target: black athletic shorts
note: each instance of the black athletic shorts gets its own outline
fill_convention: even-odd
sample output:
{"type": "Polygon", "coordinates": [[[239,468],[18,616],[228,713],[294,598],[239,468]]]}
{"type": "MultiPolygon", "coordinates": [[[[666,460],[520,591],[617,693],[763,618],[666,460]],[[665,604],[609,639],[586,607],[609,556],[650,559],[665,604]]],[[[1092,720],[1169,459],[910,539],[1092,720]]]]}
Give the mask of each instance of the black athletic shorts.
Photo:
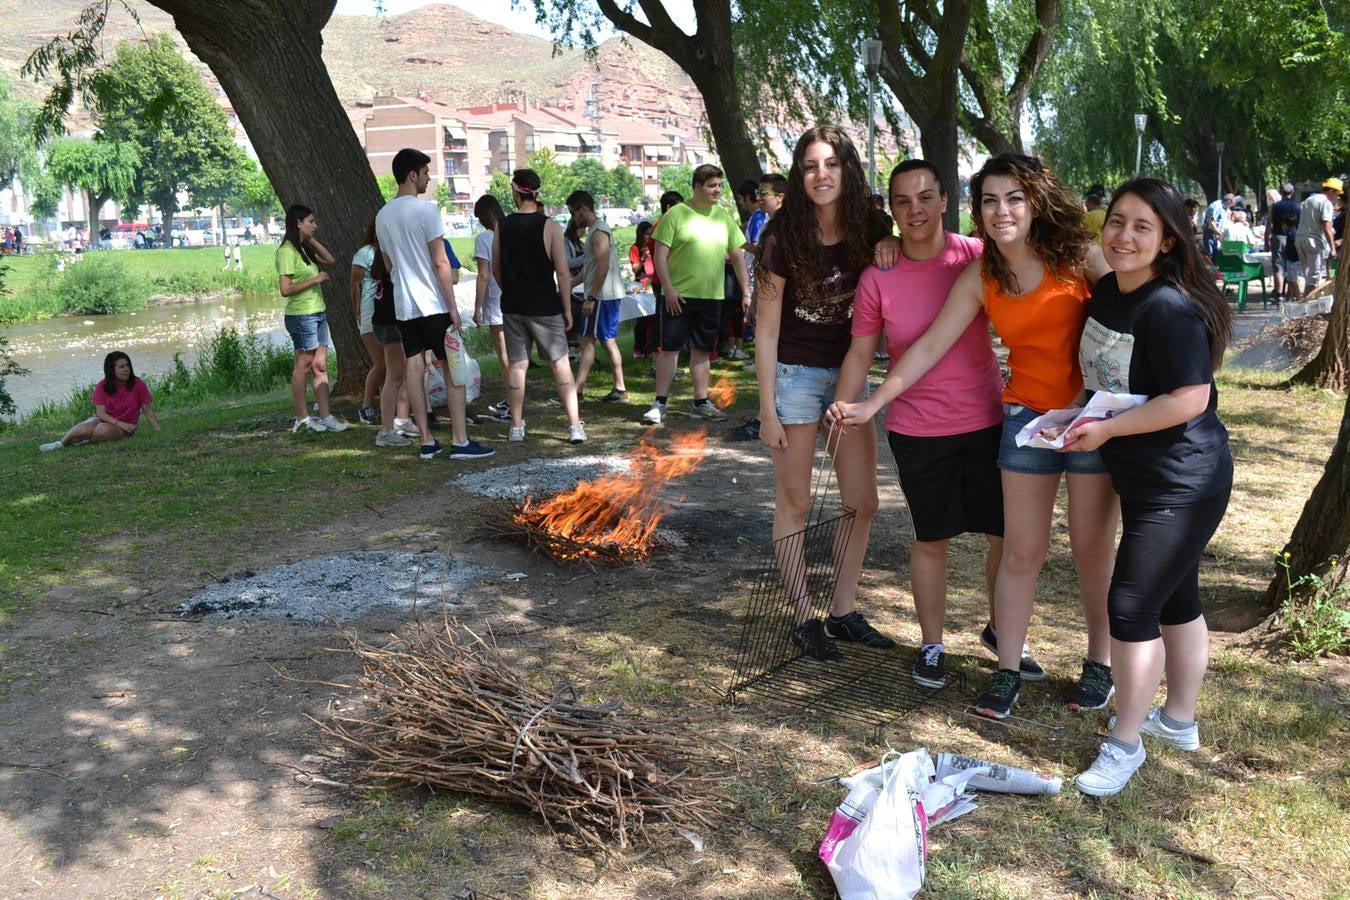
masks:
{"type": "Polygon", "coordinates": [[[1000,536],[1004,533],[1001,475],[997,463],[1003,425],[999,424],[978,431],[951,436],[915,437],[887,431],[888,441],[896,461],[901,486],[910,510],[917,541],[931,542],[945,540],[963,533],[979,533],[1000,536]]]}
{"type": "Polygon", "coordinates": [[[664,351],[679,351],[689,347],[704,351],[712,351],[716,346],[722,323],[722,300],[699,299],[684,297],[682,312],[678,315],[671,315],[663,301],[656,304],[660,335],[660,348],[664,351]]]}
{"type": "Polygon", "coordinates": [[[406,358],[414,357],[427,350],[432,351],[438,359],[444,360],[446,356],[445,345],[445,336],[451,324],[451,315],[447,312],[397,322],[406,358]]]}
{"type": "Polygon", "coordinates": [[[1116,556],[1108,597],[1109,629],[1113,639],[1128,642],[1150,641],[1161,637],[1160,625],[1173,626],[1189,623],[1203,614],[1198,585],[1199,559],[1226,512],[1232,485],[1217,495],[1184,504],[1170,504],[1121,498],[1122,536],[1116,556]]]}

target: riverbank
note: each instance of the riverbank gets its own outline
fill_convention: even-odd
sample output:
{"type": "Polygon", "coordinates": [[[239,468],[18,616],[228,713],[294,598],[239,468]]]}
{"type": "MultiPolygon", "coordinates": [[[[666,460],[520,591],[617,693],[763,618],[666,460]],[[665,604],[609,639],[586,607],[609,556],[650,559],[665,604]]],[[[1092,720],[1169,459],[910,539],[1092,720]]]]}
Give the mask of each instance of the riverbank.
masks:
{"type": "MultiPolygon", "coordinates": [[[[876,742],[869,729],[823,715],[789,714],[759,700],[728,709],[721,697],[774,498],[768,450],[727,439],[734,422],[710,426],[709,454],[700,471],[670,485],[668,526],[689,539],[691,548],[620,570],[559,569],[514,546],[478,537],[461,511],[479,502],[455,477],[537,459],[624,452],[644,433],[637,420],[653,389],[645,367],[633,366],[627,406],[585,405],[589,444],[567,447],[561,413],[544,405],[551,381],[537,370],[529,385],[530,431],[525,444],[508,444],[500,422],[472,429],[499,454],[483,462],[418,461],[412,452],[375,449],[370,427],[323,435],[290,435],[286,391],[186,405],[162,416],[165,430],[111,445],[38,454],[32,429],[0,434],[0,543],[0,714],[10,768],[0,769],[0,839],[11,851],[7,877],[21,896],[199,896],[258,890],[280,896],[635,896],[834,896],[813,850],[843,792],[830,779],[877,759],[886,744],[968,752],[1069,778],[1093,759],[1107,714],[1070,715],[1058,700],[1078,671],[1083,642],[1076,581],[1061,517],[1039,587],[1032,639],[1052,681],[1025,688],[1017,719],[1001,724],[963,714],[993,664],[976,639],[984,618],[982,540],[953,540],[947,658],[969,681],[895,723],[876,742]],[[727,780],[738,810],[694,852],[686,844],[602,861],[553,838],[535,816],[465,796],[397,791],[357,797],[295,777],[334,746],[303,714],[330,715],[328,682],[352,683],[359,669],[330,627],[281,620],[220,622],[172,617],[179,602],[231,575],[366,550],[432,548],[489,574],[447,599],[462,622],[495,639],[547,692],[566,682],[589,701],[613,698],[658,716],[695,715],[710,744],[737,754],[727,780]]],[[[1150,745],[1148,765],[1119,799],[980,796],[980,810],[931,834],[927,892],[935,897],[1250,896],[1332,896],[1342,889],[1350,832],[1345,662],[1291,663],[1284,649],[1246,635],[1216,633],[1212,667],[1201,697],[1203,748],[1190,754],[1150,745]]],[[[1272,574],[1271,553],[1290,531],[1334,441],[1344,397],[1271,389],[1276,377],[1224,372],[1219,386],[1237,464],[1232,506],[1202,565],[1202,592],[1218,629],[1248,610],[1272,574]]],[[[860,588],[873,624],[897,638],[905,667],[919,638],[908,587],[909,519],[883,444],[879,445],[881,504],[860,588]]],[[[370,640],[404,625],[388,612],[354,624],[370,640]]],[[[723,363],[741,389],[740,416],[754,408],[753,374],[723,363]]],[[[674,417],[655,441],[695,426],[674,417]]]]}

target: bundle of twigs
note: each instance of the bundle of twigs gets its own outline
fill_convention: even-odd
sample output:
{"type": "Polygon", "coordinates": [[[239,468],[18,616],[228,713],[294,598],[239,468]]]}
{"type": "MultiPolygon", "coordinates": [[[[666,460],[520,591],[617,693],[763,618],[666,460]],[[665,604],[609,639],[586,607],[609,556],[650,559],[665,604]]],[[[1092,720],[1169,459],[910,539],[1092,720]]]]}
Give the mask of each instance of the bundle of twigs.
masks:
{"type": "MultiPolygon", "coordinates": [[[[649,542],[644,546],[625,543],[597,541],[580,541],[550,528],[545,520],[526,515],[524,504],[500,503],[485,503],[470,511],[481,534],[497,539],[523,543],[536,553],[559,564],[567,564],[581,562],[593,565],[614,565],[644,561],[656,550],[666,549],[658,542],[649,542]]],[[[616,509],[612,513],[613,521],[619,521],[622,512],[616,509]]]]}
{"type": "Polygon", "coordinates": [[[570,687],[546,695],[529,682],[492,646],[464,627],[446,620],[421,624],[383,648],[370,645],[346,631],[351,651],[363,663],[363,677],[353,689],[367,695],[364,718],[336,714],[317,724],[352,748],[357,779],[387,785],[426,785],[519,804],[539,813],[550,826],[561,826],[600,848],[615,840],[623,848],[636,839],[652,840],[648,828],[660,824],[684,832],[710,829],[726,805],[718,779],[694,770],[712,763],[685,720],[653,722],[611,704],[582,705],[570,687]]]}

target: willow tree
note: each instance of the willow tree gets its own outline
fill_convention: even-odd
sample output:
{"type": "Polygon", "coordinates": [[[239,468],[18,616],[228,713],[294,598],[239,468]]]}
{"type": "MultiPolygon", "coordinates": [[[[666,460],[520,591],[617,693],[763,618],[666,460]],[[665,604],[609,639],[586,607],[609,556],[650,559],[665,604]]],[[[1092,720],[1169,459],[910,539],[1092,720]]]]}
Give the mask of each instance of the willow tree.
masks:
{"type": "MultiPolygon", "coordinates": [[[[222,86],[259,157],[260,162],[284,206],[300,203],[317,210],[325,243],[340,261],[352,258],[365,227],[383,203],[369,164],[334,88],[322,56],[322,32],[333,12],[335,0],[146,0],[169,15],[190,50],[209,67],[222,86]]],[[[83,9],[72,31],[36,49],[25,63],[23,74],[39,79],[53,78],[53,85],[39,115],[39,125],[49,133],[59,133],[67,109],[77,96],[93,106],[95,77],[103,64],[100,36],[109,14],[136,15],[126,0],[100,0],[83,9]]],[[[322,288],[340,367],[335,393],[352,396],[361,392],[370,361],[360,340],[345,278],[331,278],[322,288]]]]}

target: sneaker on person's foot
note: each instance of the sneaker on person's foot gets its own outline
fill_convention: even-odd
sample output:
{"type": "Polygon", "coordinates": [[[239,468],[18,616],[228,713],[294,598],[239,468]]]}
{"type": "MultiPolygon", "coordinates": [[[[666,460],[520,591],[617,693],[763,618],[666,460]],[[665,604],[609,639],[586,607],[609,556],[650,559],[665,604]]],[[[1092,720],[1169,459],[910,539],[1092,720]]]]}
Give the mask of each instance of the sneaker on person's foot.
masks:
{"type": "Polygon", "coordinates": [[[526,427],[523,423],[518,426],[511,426],[508,431],[508,442],[523,442],[525,438],[526,427]]]}
{"type": "Polygon", "coordinates": [[[689,416],[694,419],[699,419],[707,421],[722,421],[728,418],[727,414],[712,403],[710,399],[702,402],[696,402],[690,407],[689,416]]]}
{"type": "Polygon", "coordinates": [[[584,423],[579,422],[578,424],[569,426],[569,431],[568,442],[571,444],[580,444],[586,442],[587,438],[584,427],[584,423]]]}
{"type": "Polygon", "coordinates": [[[413,438],[417,438],[421,436],[421,432],[413,421],[409,419],[402,419],[396,418],[394,422],[396,431],[406,437],[413,438]]]}
{"type": "Polygon", "coordinates": [[[60,449],[64,446],[63,442],[60,440],[44,443],[39,446],[39,450],[43,452],[48,452],[60,449]]]}
{"type": "Polygon", "coordinates": [[[599,402],[604,403],[626,403],[628,398],[628,394],[626,390],[620,390],[615,388],[603,397],[599,398],[599,402]]]}
{"type": "Polygon", "coordinates": [[[643,416],[642,419],[645,423],[656,425],[662,424],[666,415],[666,403],[655,402],[643,416]]]}
{"type": "Polygon", "coordinates": [[[293,424],[292,429],[292,433],[297,433],[303,431],[307,431],[319,433],[324,432],[328,430],[322,421],[308,416],[302,419],[296,419],[293,424]]]}
{"type": "Polygon", "coordinates": [[[1112,676],[1111,668],[1093,660],[1085,658],[1079,680],[1066,699],[1068,709],[1073,712],[1101,709],[1105,707],[1115,692],[1112,676]]]}
{"type": "Polygon", "coordinates": [[[1002,719],[1007,717],[1019,696],[1021,679],[1018,672],[1007,669],[999,669],[993,675],[989,688],[977,699],[975,707],[977,713],[988,718],[1002,719]]]}
{"type": "MultiPolygon", "coordinates": [[[[1197,723],[1192,722],[1189,726],[1177,729],[1162,721],[1161,708],[1152,707],[1140,728],[1140,733],[1161,739],[1177,749],[1188,752],[1199,750],[1200,743],[1197,723]]],[[[1108,729],[1114,730],[1117,716],[1112,715],[1108,721],[1108,729]]]]}
{"type": "Polygon", "coordinates": [[[358,421],[363,425],[376,425],[380,424],[380,414],[377,408],[369,406],[362,406],[358,412],[358,421]]]}
{"type": "Polygon", "coordinates": [[[350,425],[338,419],[331,413],[326,416],[318,420],[328,432],[341,432],[350,428],[350,425]]]}
{"type": "Polygon", "coordinates": [[[400,434],[396,431],[382,431],[377,434],[375,441],[375,446],[380,447],[402,447],[411,445],[411,441],[406,437],[400,434]]]}
{"type": "Polygon", "coordinates": [[[484,446],[472,440],[462,445],[451,444],[449,458],[453,460],[467,460],[487,458],[495,455],[495,449],[484,446]]]}
{"type": "Polygon", "coordinates": [[[842,617],[829,616],[824,623],[825,634],[834,640],[859,643],[875,649],[891,649],[896,646],[894,641],[881,634],[869,624],[863,615],[855,610],[842,617]]]}
{"type": "Polygon", "coordinates": [[[437,440],[431,443],[420,445],[419,454],[420,459],[425,460],[430,460],[441,453],[444,450],[437,440]]]}
{"type": "Polygon", "coordinates": [[[812,658],[823,661],[838,661],[843,659],[843,655],[826,633],[824,626],[819,618],[813,618],[793,628],[791,638],[792,642],[812,658]]]}
{"type": "Polygon", "coordinates": [[[752,373],[756,372],[756,364],[753,358],[750,358],[743,367],[742,371],[752,373]]]}
{"type": "MultiPolygon", "coordinates": [[[[1024,643],[1019,663],[1019,671],[1023,681],[1044,681],[1047,676],[1044,670],[1030,655],[1028,646],[1024,643]]],[[[980,636],[980,642],[988,650],[997,656],[998,650],[996,634],[991,624],[986,624],[980,636]]]]}
{"type": "Polygon", "coordinates": [[[1141,740],[1133,754],[1109,742],[1100,745],[1099,755],[1090,767],[1075,778],[1075,784],[1081,792],[1093,796],[1111,796],[1120,792],[1146,760],[1147,755],[1141,740]]]}
{"type": "Polygon", "coordinates": [[[939,644],[922,646],[919,655],[912,669],[912,677],[915,683],[921,686],[936,689],[945,687],[946,683],[945,658],[945,653],[939,644]]]}
{"type": "Polygon", "coordinates": [[[500,419],[510,419],[510,411],[508,401],[503,400],[488,407],[489,414],[495,418],[500,419]]]}

